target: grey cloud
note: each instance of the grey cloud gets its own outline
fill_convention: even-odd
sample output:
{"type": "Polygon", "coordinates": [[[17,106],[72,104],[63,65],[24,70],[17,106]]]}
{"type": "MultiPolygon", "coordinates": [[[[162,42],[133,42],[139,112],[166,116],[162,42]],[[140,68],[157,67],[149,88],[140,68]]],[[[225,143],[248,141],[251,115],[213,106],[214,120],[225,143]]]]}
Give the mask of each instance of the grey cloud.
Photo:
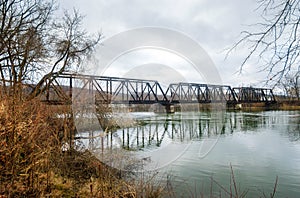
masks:
{"type": "MultiPolygon", "coordinates": [[[[238,35],[244,27],[243,24],[255,23],[258,18],[257,13],[252,12],[256,7],[255,1],[249,0],[242,1],[236,0],[221,1],[217,0],[194,0],[184,1],[162,0],[145,1],[137,0],[128,1],[112,0],[108,1],[102,0],[78,0],[74,1],[68,0],[60,0],[62,7],[69,9],[73,7],[78,8],[86,17],[85,22],[87,30],[93,32],[102,29],[104,36],[109,39],[112,35],[134,28],[149,26],[153,26],[169,28],[186,34],[200,44],[213,58],[216,65],[222,74],[226,82],[236,82],[243,77],[233,74],[244,57],[244,53],[236,53],[226,61],[224,61],[225,54],[221,52],[226,48],[232,45],[236,40],[238,35]]],[[[190,56],[195,57],[200,55],[191,53],[190,56]]],[[[252,81],[256,80],[254,77],[252,81]]]]}

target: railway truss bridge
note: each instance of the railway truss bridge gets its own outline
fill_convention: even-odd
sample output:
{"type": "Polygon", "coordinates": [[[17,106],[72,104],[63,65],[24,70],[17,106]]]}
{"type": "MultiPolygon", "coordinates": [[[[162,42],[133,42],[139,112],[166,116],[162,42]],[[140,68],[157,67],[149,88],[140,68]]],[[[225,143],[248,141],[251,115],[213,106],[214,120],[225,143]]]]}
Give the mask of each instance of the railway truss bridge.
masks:
{"type": "Polygon", "coordinates": [[[112,77],[64,73],[61,74],[56,74],[54,78],[46,80],[45,81],[42,87],[42,91],[39,96],[42,101],[54,105],[62,105],[66,104],[70,105],[75,101],[79,100],[85,97],[93,100],[96,105],[105,104],[127,104],[131,105],[136,104],[159,104],[165,108],[167,112],[170,112],[172,106],[180,104],[205,104],[222,103],[228,106],[233,106],[246,103],[262,103],[269,104],[276,103],[276,99],[271,89],[264,88],[244,87],[232,87],[224,85],[218,85],[191,83],[182,82],[171,84],[167,87],[162,87],[157,80],[148,80],[112,77]]]}

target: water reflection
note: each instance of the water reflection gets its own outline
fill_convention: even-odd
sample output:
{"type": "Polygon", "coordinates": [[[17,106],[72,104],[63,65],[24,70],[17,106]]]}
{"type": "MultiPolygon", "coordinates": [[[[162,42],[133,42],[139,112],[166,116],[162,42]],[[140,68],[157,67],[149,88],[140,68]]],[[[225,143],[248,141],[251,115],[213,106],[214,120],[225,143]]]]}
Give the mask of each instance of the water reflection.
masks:
{"type": "MultiPolygon", "coordinates": [[[[267,111],[263,112],[199,112],[179,113],[171,115],[155,114],[140,116],[138,118],[139,125],[127,128],[122,128],[102,136],[100,132],[87,132],[80,135],[87,137],[84,144],[97,151],[108,151],[109,156],[116,156],[114,151],[123,151],[131,154],[138,155],[138,159],[147,171],[151,168],[161,168],[160,170],[170,170],[174,178],[176,193],[182,193],[183,197],[187,193],[182,185],[183,181],[192,186],[199,192],[209,195],[210,191],[205,189],[211,189],[210,178],[213,174],[215,180],[224,186],[228,186],[230,175],[229,164],[233,165],[237,179],[245,189],[249,189],[249,197],[261,197],[261,191],[272,192],[274,186],[275,176],[279,177],[278,197],[299,197],[300,175],[300,111],[267,111]]],[[[103,159],[116,167],[114,160],[120,158],[103,159]]],[[[122,161],[122,169],[127,170],[128,164],[122,161]]],[[[221,190],[214,186],[217,193],[221,190]]],[[[131,163],[135,165],[136,161],[131,163]]]]}
{"type": "Polygon", "coordinates": [[[120,148],[132,151],[155,149],[166,146],[171,143],[184,143],[192,141],[198,141],[204,138],[213,138],[230,134],[237,132],[254,132],[262,128],[274,129],[279,130],[283,136],[288,136],[290,141],[299,141],[300,137],[300,125],[299,112],[281,112],[272,111],[268,112],[247,113],[243,112],[223,112],[219,113],[215,112],[201,112],[179,113],[171,115],[164,115],[160,114],[138,118],[139,125],[133,127],[123,128],[109,133],[103,137],[97,132],[88,132],[80,134],[82,136],[89,137],[89,142],[86,143],[90,149],[107,149],[120,148]]]}

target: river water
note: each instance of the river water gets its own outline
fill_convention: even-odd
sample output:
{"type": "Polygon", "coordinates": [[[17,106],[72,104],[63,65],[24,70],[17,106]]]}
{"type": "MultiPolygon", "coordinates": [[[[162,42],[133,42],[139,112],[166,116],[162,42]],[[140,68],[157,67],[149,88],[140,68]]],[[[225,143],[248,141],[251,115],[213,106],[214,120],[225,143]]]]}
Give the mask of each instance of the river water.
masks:
{"type": "MultiPolygon", "coordinates": [[[[117,150],[135,156],[142,165],[141,171],[149,170],[157,171],[161,174],[160,179],[169,183],[177,197],[198,197],[202,195],[207,196],[212,194],[224,197],[228,196],[226,190],[230,192],[230,184],[234,192],[233,176],[239,193],[247,192],[247,197],[264,197],[263,192],[268,197],[273,191],[277,175],[278,179],[276,190],[276,197],[300,197],[300,111],[269,111],[253,112],[231,111],[208,111],[206,112],[179,112],[172,115],[148,113],[136,113],[131,115],[139,122],[138,126],[123,128],[119,129],[108,135],[89,143],[89,147],[95,147],[110,151],[117,150]]],[[[123,164],[117,168],[125,169],[130,166],[123,164]]],[[[110,158],[111,165],[115,165],[114,159],[110,158]]]]}

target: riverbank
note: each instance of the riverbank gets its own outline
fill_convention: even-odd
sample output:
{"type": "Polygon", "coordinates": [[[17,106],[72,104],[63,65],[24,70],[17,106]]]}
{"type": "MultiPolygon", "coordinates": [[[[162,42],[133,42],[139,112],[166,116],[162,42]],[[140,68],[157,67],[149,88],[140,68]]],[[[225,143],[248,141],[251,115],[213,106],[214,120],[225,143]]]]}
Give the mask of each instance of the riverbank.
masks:
{"type": "Polygon", "coordinates": [[[289,111],[296,110],[300,110],[300,101],[278,101],[275,103],[267,103],[263,102],[259,103],[246,103],[240,104],[237,106],[235,106],[234,110],[251,111],[255,111],[274,110],[285,110],[289,111]]]}
{"type": "Polygon", "coordinates": [[[278,102],[279,110],[300,110],[300,101],[296,101],[296,100],[294,101],[280,101],[278,102]]]}
{"type": "Polygon", "coordinates": [[[53,108],[36,100],[26,101],[20,101],[15,98],[1,98],[0,107],[0,197],[133,197],[157,197],[162,193],[162,188],[151,183],[151,180],[145,181],[129,180],[126,174],[122,174],[117,170],[105,165],[79,144],[74,144],[74,127],[70,122],[70,107],[53,108]],[[53,119],[59,114],[60,119],[53,119]]]}

